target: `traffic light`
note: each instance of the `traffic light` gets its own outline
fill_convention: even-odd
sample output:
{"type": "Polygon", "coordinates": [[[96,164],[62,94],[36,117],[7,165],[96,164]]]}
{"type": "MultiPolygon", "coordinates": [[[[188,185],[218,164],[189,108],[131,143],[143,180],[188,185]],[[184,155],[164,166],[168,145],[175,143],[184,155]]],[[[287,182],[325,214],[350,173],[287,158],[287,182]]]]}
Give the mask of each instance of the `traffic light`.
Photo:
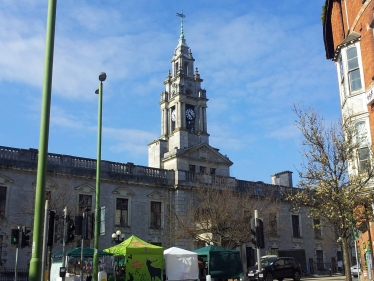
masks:
{"type": "Polygon", "coordinates": [[[54,242],[54,238],[55,220],[55,212],[51,210],[49,212],[49,216],[48,231],[47,244],[48,246],[52,246],[54,242]]]}
{"type": "Polygon", "coordinates": [[[75,231],[74,219],[70,219],[68,216],[67,221],[67,233],[66,242],[70,242],[74,240],[74,229],[75,231]]]}
{"type": "Polygon", "coordinates": [[[23,248],[27,246],[30,246],[31,231],[32,230],[26,227],[24,225],[21,230],[21,248],[23,248]]]}
{"type": "Polygon", "coordinates": [[[18,248],[19,242],[19,230],[18,228],[14,228],[12,229],[11,230],[11,244],[16,245],[17,245],[18,248]]]}
{"type": "Polygon", "coordinates": [[[256,232],[255,230],[256,235],[255,238],[256,236],[257,247],[263,249],[265,247],[264,238],[264,234],[263,221],[261,219],[257,218],[256,221],[256,232]]]}
{"type": "Polygon", "coordinates": [[[252,244],[256,249],[257,247],[256,234],[256,230],[255,230],[251,228],[251,232],[252,236],[251,240],[252,244]]]}

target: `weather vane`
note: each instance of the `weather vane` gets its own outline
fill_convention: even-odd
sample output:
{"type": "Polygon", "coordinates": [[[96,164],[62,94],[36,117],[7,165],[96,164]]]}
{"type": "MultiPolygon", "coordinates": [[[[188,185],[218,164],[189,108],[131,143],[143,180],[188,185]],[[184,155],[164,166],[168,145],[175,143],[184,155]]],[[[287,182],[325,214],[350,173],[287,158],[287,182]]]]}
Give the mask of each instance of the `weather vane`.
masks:
{"type": "Polygon", "coordinates": [[[185,18],[185,14],[184,16],[183,11],[180,12],[182,13],[176,13],[177,16],[181,18],[181,31],[180,38],[184,39],[182,38],[184,38],[183,23],[183,18],[185,18]]]}

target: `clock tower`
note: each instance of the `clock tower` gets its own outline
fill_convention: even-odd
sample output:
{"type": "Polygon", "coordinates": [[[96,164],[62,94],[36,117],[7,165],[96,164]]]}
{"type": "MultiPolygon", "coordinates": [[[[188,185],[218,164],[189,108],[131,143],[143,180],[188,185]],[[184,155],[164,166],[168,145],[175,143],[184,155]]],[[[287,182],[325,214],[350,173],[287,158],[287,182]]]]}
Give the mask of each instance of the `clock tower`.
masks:
{"type": "Polygon", "coordinates": [[[160,103],[161,111],[161,135],[159,139],[152,142],[148,145],[149,149],[148,156],[148,165],[152,167],[177,170],[182,169],[188,170],[190,165],[184,161],[181,162],[182,154],[193,147],[204,145],[207,150],[211,149],[217,152],[219,150],[209,147],[209,135],[207,131],[207,103],[206,90],[201,88],[201,84],[203,80],[194,64],[195,60],[193,57],[191,50],[188,46],[184,37],[183,23],[184,13],[176,14],[181,17],[181,30],[179,40],[171,61],[171,68],[164,82],[165,89],[161,94],[161,99],[160,103]]]}

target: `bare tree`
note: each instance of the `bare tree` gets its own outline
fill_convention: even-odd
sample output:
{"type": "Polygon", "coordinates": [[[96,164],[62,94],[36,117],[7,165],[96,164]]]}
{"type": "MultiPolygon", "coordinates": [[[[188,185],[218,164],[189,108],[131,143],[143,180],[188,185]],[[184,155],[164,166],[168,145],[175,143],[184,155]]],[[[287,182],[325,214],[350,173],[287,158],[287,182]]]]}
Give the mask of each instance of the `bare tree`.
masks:
{"type": "Polygon", "coordinates": [[[350,267],[350,254],[348,241],[357,222],[354,212],[362,203],[371,201],[372,196],[368,189],[368,183],[373,177],[373,164],[371,155],[365,159],[361,155],[360,134],[355,126],[353,118],[346,117],[342,122],[326,127],[323,118],[311,108],[304,110],[295,105],[293,110],[297,117],[296,126],[301,130],[304,161],[301,165],[302,169],[299,173],[300,178],[299,189],[294,189],[292,193],[289,193],[287,199],[294,207],[308,206],[310,211],[308,215],[312,218],[333,225],[342,246],[344,263],[346,270],[346,280],[351,280],[350,267]]]}
{"type": "Polygon", "coordinates": [[[229,185],[219,186],[205,186],[201,185],[192,189],[190,194],[192,199],[188,202],[187,212],[182,215],[176,215],[176,225],[175,236],[178,238],[192,239],[196,241],[201,241],[207,244],[211,244],[230,249],[233,249],[245,243],[250,242],[252,237],[251,230],[251,220],[256,209],[266,218],[272,212],[276,212],[278,204],[274,197],[265,193],[268,191],[274,192],[274,189],[262,189],[262,193],[257,195],[254,191],[254,186],[240,189],[229,185]]]}

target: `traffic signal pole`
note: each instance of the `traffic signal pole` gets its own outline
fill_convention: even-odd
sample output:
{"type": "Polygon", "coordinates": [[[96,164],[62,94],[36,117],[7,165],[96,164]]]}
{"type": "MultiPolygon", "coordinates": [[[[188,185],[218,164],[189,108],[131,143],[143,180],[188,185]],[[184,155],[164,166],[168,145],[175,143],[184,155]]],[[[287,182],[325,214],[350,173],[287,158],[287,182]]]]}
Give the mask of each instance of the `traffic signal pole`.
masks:
{"type": "Polygon", "coordinates": [[[47,227],[48,219],[48,210],[49,202],[47,199],[45,202],[45,206],[44,223],[44,231],[43,238],[44,236],[43,242],[42,261],[42,265],[41,280],[45,280],[46,261],[47,247],[47,237],[48,231],[47,227]]]}
{"type": "Polygon", "coordinates": [[[22,227],[18,226],[18,231],[19,229],[18,236],[18,242],[17,240],[18,244],[16,246],[16,251],[15,268],[15,272],[14,281],[17,281],[18,265],[18,259],[20,243],[20,236],[22,235],[21,232],[21,228],[22,227]]]}
{"type": "MultiPolygon", "coordinates": [[[[62,267],[65,268],[66,266],[66,244],[67,222],[67,207],[64,208],[63,226],[63,254],[62,267]]],[[[65,276],[63,276],[62,279],[62,281],[65,281],[65,276]]]]}
{"type": "MultiPolygon", "coordinates": [[[[257,252],[257,261],[258,271],[260,271],[261,267],[260,252],[260,247],[257,246],[256,248],[257,252]]],[[[257,221],[258,215],[258,211],[256,210],[254,211],[255,223],[255,228],[257,231],[257,226],[258,222],[257,221]]]]}

